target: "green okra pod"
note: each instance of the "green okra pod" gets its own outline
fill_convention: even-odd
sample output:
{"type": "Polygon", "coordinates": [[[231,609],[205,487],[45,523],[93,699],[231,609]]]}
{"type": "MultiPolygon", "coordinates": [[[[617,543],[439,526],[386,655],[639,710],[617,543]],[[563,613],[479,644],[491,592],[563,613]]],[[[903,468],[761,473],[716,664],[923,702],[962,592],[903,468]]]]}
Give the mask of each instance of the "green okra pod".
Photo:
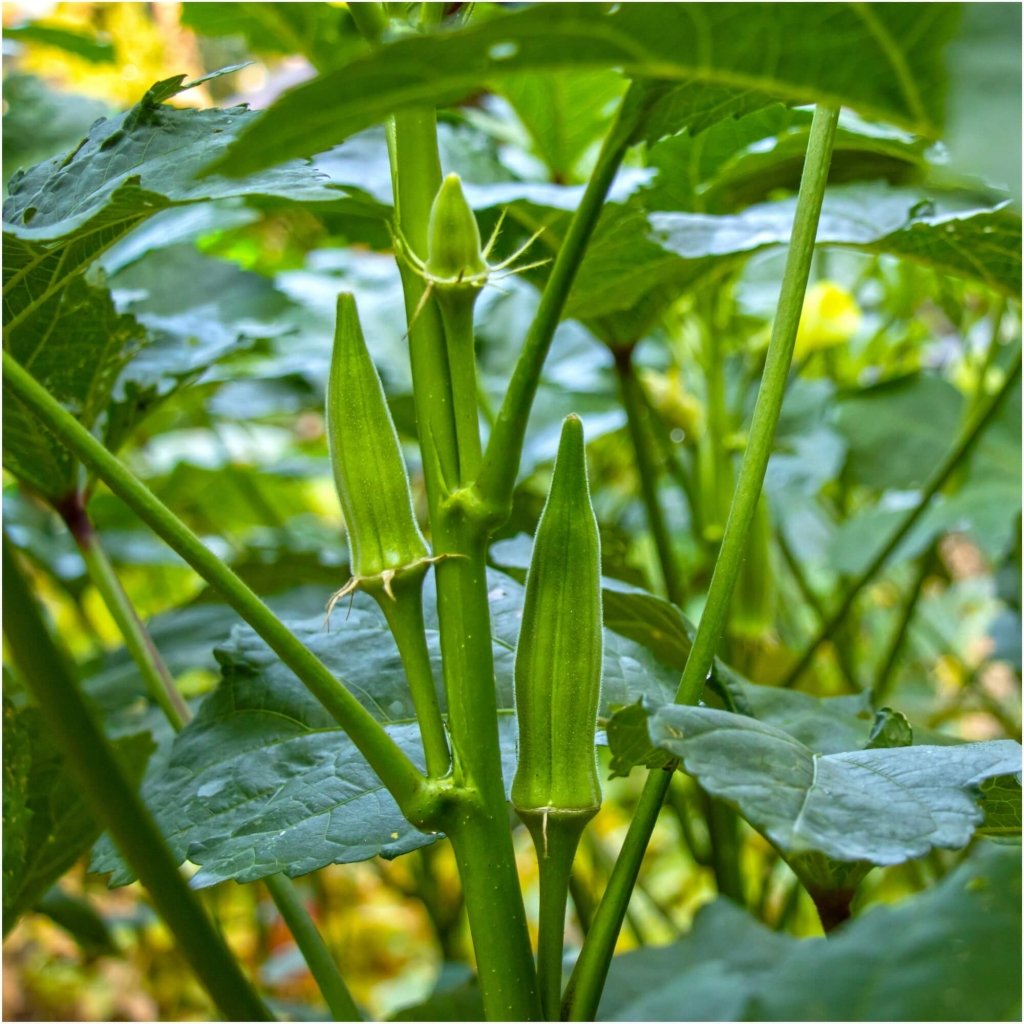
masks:
{"type": "Polygon", "coordinates": [[[548,810],[596,813],[601,801],[594,742],[601,678],[603,647],[599,533],[589,494],[582,423],[575,415],[564,422],[549,495],[537,528],[526,588],[523,616],[515,663],[516,704],[519,729],[519,760],[512,790],[512,802],[520,814],[548,810]]]}
{"type": "Polygon", "coordinates": [[[431,556],[414,514],[408,476],[384,391],[365,342],[353,296],[343,293],[338,298],[336,332],[327,388],[326,421],[332,467],[350,541],[352,577],[330,600],[328,614],[338,600],[360,588],[371,593],[384,613],[397,644],[415,704],[429,773],[436,778],[446,772],[451,761],[425,638],[422,605],[422,581],[428,566],[439,559],[431,556]]]}
{"type": "Polygon", "coordinates": [[[353,295],[342,293],[338,299],[335,339],[327,386],[326,423],[332,467],[350,543],[352,575],[345,593],[360,587],[371,590],[384,590],[390,595],[395,581],[401,574],[423,574],[429,561],[427,544],[415,519],[407,471],[402,457],[398,437],[385,398],[383,387],[366,345],[353,295]]]}
{"type": "Polygon", "coordinates": [[[519,758],[512,789],[512,803],[534,838],[540,869],[540,921],[537,971],[547,1019],[558,1019],[565,910],[572,864],[582,831],[599,809],[601,798],[594,741],[601,682],[603,647],[599,533],[589,494],[582,423],[572,415],[564,422],[549,496],[538,525],[526,586],[523,616],[515,663],[516,710],[519,728],[519,758]]]}

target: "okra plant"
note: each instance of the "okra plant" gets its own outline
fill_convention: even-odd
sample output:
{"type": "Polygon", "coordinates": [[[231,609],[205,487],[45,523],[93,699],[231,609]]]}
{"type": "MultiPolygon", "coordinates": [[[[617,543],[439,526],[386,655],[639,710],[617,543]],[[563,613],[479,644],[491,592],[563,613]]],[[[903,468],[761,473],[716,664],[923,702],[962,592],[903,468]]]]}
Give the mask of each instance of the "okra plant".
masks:
{"type": "MultiPolygon", "coordinates": [[[[132,956],[97,913],[104,896],[71,897],[63,877],[81,863],[116,887],[138,879],[205,994],[179,1014],[237,1019],[1011,1019],[1020,1012],[1020,593],[1020,199],[1004,155],[976,144],[981,67],[1019,32],[1019,9],[949,4],[361,4],[182,4],[180,30],[228,66],[159,80],[129,109],[79,126],[70,100],[49,155],[10,135],[35,163],[9,177],[4,212],[4,932],[15,951],[41,913],[81,936],[87,919],[109,955],[132,956]],[[403,1007],[359,974],[360,943],[341,940],[329,886],[359,861],[377,865],[376,884],[428,920],[438,986],[408,980],[403,1007]],[[316,990],[315,1006],[296,1009],[232,940],[220,898],[229,882],[262,913],[265,888],[316,990]],[[257,72],[273,95],[259,111],[226,101],[257,72]],[[311,74],[286,91],[275,84],[283,55],[304,58],[311,74]]],[[[37,45],[111,61],[105,41],[47,21],[13,25],[12,42],[30,70],[37,45]]],[[[16,131],[46,90],[21,71],[7,80],[16,131]]],[[[988,134],[1001,138],[1015,125],[994,105],[988,134]]]]}

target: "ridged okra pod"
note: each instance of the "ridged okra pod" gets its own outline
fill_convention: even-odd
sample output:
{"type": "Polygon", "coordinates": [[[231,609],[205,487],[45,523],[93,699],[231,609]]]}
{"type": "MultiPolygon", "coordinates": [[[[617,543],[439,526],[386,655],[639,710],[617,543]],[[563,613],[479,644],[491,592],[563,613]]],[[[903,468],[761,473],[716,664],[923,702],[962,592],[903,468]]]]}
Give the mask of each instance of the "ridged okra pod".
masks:
{"type": "Polygon", "coordinates": [[[435,777],[445,773],[449,764],[449,752],[426,644],[422,610],[422,580],[432,559],[415,517],[407,471],[381,382],[366,345],[353,295],[342,293],[338,299],[335,339],[327,386],[326,421],[332,467],[350,543],[352,577],[332,598],[329,609],[343,596],[363,588],[377,600],[395,637],[407,676],[424,743],[428,772],[435,777]]]}
{"type": "Polygon", "coordinates": [[[548,499],[538,526],[527,580],[523,616],[515,663],[516,706],[519,729],[519,758],[512,789],[512,803],[534,838],[540,867],[541,907],[538,967],[542,998],[549,1019],[556,1019],[560,996],[564,919],[569,875],[582,830],[599,809],[601,798],[594,741],[601,682],[603,647],[599,533],[589,494],[582,423],[572,415],[564,422],[548,499]]]}

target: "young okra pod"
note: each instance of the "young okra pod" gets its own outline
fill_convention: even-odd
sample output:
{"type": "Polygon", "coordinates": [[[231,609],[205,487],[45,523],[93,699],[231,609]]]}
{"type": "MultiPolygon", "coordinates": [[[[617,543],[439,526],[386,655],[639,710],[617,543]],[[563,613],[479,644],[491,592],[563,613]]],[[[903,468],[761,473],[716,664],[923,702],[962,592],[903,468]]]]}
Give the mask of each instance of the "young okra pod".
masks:
{"type": "Polygon", "coordinates": [[[381,382],[366,345],[353,295],[341,294],[338,299],[335,339],[327,386],[326,423],[332,467],[350,542],[352,577],[336,598],[359,588],[392,596],[395,583],[405,576],[422,576],[430,561],[427,546],[415,518],[407,472],[381,382]]]}
{"type": "Polygon", "coordinates": [[[564,422],[550,491],[536,533],[527,582],[514,670],[520,754],[512,789],[512,803],[533,836],[540,868],[540,926],[538,952],[538,975],[547,1019],[558,1019],[565,908],[572,864],[582,831],[598,810],[601,800],[594,741],[601,682],[603,647],[599,533],[589,494],[582,423],[573,415],[564,422]]]}
{"type": "Polygon", "coordinates": [[[576,416],[569,416],[563,426],[551,487],[537,530],[527,580],[521,630],[515,659],[515,684],[519,737],[519,760],[512,790],[512,802],[521,815],[551,812],[593,816],[601,802],[594,743],[601,679],[603,648],[599,533],[589,494],[582,423],[576,416]]]}

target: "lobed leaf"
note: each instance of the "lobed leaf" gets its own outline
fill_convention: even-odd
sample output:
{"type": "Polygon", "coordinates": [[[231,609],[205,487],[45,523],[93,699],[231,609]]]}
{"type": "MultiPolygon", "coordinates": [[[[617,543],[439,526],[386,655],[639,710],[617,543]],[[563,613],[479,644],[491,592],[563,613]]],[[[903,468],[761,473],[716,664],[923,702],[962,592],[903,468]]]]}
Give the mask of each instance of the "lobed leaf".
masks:
{"type": "Polygon", "coordinates": [[[821,1021],[866,1020],[1015,1020],[1020,1015],[1021,881],[1019,849],[986,843],[932,889],[892,906],[874,906],[826,939],[798,939],[772,932],[724,898],[701,909],[688,936],[673,945],[628,953],[613,959],[597,1020],[778,1020],[821,1021]]]}
{"type": "Polygon", "coordinates": [[[688,125],[704,126],[775,98],[795,103],[826,101],[848,106],[867,116],[896,123],[928,136],[936,136],[941,119],[944,73],[940,56],[957,23],[957,12],[947,8],[872,4],[789,7],[771,4],[565,4],[536,6],[446,32],[398,39],[284,94],[209,168],[216,173],[247,174],[288,158],[323,151],[406,106],[453,104],[489,83],[521,73],[621,69],[629,76],[660,81],[653,113],[658,133],[677,131],[688,125]]]}
{"type": "MultiPolygon", "coordinates": [[[[166,769],[146,779],[144,794],[176,855],[202,865],[193,883],[202,887],[228,878],[248,882],[279,871],[298,876],[329,864],[402,854],[435,840],[409,824],[344,732],[264,643],[247,628],[236,628],[230,641],[216,650],[222,676],[220,685],[176,739],[166,769]]],[[[409,755],[422,765],[418,726],[398,654],[384,618],[370,598],[358,594],[349,612],[339,606],[328,631],[322,615],[289,625],[381,722],[409,755]]],[[[522,606],[522,587],[509,577],[491,571],[489,581],[504,770],[509,783],[515,767],[513,664],[522,606]]],[[[602,706],[629,702],[644,694],[664,699],[675,689],[677,673],[658,664],[644,648],[615,634],[606,633],[602,706]]],[[[124,884],[132,878],[105,839],[94,854],[93,869],[114,872],[113,883],[124,884]]],[[[441,678],[435,608],[425,600],[429,646],[437,680],[441,678]]]]}

